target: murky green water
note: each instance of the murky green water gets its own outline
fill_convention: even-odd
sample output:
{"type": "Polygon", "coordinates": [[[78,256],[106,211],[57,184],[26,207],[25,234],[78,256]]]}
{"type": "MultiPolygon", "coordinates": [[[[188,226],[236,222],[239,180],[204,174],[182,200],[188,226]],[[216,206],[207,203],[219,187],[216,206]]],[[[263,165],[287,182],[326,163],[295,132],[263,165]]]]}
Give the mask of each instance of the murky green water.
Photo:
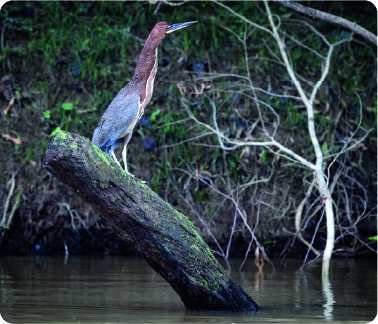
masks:
{"type": "Polygon", "coordinates": [[[11,323],[50,323],[55,322],[78,323],[149,323],[153,322],[166,323],[258,323],[266,322],[287,323],[304,323],[353,322],[369,323],[377,316],[377,265],[375,260],[332,260],[330,283],[321,283],[321,262],[309,266],[304,271],[300,271],[301,261],[293,260],[285,260],[275,271],[265,265],[262,274],[258,272],[253,260],[246,264],[242,272],[236,271],[242,260],[230,260],[234,270],[231,275],[252,297],[262,307],[258,313],[206,313],[186,311],[180,299],[165,281],[151,269],[143,259],[126,257],[69,257],[65,261],[65,257],[8,257],[0,259],[0,313],[5,320],[11,323]]]}

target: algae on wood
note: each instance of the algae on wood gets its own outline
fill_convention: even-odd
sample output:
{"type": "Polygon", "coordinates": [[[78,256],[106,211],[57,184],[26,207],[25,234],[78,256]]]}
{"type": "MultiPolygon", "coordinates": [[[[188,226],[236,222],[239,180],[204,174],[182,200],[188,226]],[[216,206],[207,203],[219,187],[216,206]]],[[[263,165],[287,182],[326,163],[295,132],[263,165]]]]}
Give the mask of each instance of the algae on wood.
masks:
{"type": "Polygon", "coordinates": [[[141,254],[147,260],[148,264],[168,282],[180,297],[188,310],[205,311],[258,311],[258,306],[246,292],[234,281],[217,261],[189,218],[164,201],[147,186],[137,179],[128,174],[109,156],[105,154],[87,139],[78,135],[64,132],[58,132],[49,143],[47,153],[44,160],[44,167],[61,181],[85,202],[91,205],[108,224],[124,239],[130,242],[141,254]]]}

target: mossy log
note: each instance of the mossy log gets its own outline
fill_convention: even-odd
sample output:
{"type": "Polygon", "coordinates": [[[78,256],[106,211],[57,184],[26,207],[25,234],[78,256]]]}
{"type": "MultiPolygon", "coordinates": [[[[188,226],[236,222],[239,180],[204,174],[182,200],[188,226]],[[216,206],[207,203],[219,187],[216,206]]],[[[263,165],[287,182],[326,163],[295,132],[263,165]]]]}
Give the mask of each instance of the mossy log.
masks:
{"type": "Polygon", "coordinates": [[[246,292],[234,281],[217,261],[189,218],[164,201],[145,184],[136,178],[126,173],[111,157],[106,155],[87,139],[78,135],[65,132],[58,132],[49,143],[47,153],[44,160],[44,167],[84,201],[92,206],[97,213],[124,239],[131,243],[147,261],[149,265],[169,283],[179,296],[188,310],[203,311],[258,311],[258,306],[246,292]]]}

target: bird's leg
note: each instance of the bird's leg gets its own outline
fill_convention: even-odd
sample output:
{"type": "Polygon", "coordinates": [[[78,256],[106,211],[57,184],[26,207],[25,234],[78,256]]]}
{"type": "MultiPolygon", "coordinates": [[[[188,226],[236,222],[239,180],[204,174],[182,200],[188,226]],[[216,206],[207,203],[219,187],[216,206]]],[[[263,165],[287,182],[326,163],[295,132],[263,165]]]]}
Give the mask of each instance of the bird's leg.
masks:
{"type": "Polygon", "coordinates": [[[132,132],[131,132],[125,136],[124,139],[124,146],[122,154],[122,157],[124,164],[125,171],[128,173],[127,162],[126,158],[127,156],[127,145],[132,136],[132,132]]]}
{"type": "MultiPolygon", "coordinates": [[[[122,154],[122,158],[124,163],[125,169],[125,171],[133,177],[134,177],[134,175],[128,172],[127,163],[126,156],[127,158],[127,145],[131,138],[132,134],[132,132],[131,132],[125,136],[124,139],[124,146],[122,154]]],[[[139,180],[143,183],[147,183],[145,181],[139,180]]]]}
{"type": "Polygon", "coordinates": [[[114,151],[111,152],[112,156],[116,162],[117,162],[120,167],[121,167],[121,166],[114,153],[114,151]]]}

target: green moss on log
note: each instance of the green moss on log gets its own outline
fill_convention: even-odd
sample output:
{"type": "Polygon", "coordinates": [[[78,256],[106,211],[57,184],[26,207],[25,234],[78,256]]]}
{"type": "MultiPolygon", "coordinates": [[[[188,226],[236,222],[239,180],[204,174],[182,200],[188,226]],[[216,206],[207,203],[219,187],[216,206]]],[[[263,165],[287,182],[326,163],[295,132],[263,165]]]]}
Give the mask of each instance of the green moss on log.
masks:
{"type": "Polygon", "coordinates": [[[258,310],[258,306],[246,292],[229,276],[216,259],[188,217],[163,200],[151,190],[148,186],[126,172],[114,161],[112,157],[105,154],[87,139],[75,134],[71,134],[61,131],[55,135],[49,145],[43,166],[58,178],[84,201],[91,205],[108,224],[123,238],[131,243],[145,258],[149,265],[163,277],[180,296],[187,309],[191,310],[214,311],[227,311],[258,310]]]}

